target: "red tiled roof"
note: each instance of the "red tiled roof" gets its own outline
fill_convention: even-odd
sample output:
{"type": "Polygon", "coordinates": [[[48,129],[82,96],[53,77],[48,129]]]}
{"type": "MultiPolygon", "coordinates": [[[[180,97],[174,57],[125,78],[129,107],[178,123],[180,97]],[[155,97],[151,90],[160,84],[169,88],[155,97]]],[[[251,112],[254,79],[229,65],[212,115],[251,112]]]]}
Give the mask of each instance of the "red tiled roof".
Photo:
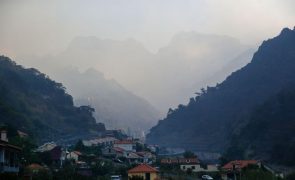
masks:
{"type": "Polygon", "coordinates": [[[35,170],[44,169],[44,167],[38,164],[34,163],[32,164],[31,164],[28,166],[26,167],[29,169],[35,170]]]}
{"type": "Polygon", "coordinates": [[[227,170],[231,170],[233,169],[233,165],[235,165],[237,169],[241,169],[248,166],[248,165],[252,164],[256,164],[259,162],[256,160],[234,160],[236,161],[232,161],[223,166],[222,169],[227,170]]]}
{"type": "Polygon", "coordinates": [[[154,173],[152,172],[157,173],[158,171],[158,170],[146,164],[141,164],[137,166],[129,170],[128,169],[128,173],[154,173]]]}
{"type": "Polygon", "coordinates": [[[120,141],[116,141],[115,144],[134,144],[133,141],[129,140],[124,140],[120,141]]]}
{"type": "Polygon", "coordinates": [[[125,150],[119,147],[113,147],[113,150],[117,151],[115,152],[119,152],[123,153],[125,150]]]}
{"type": "Polygon", "coordinates": [[[138,154],[140,156],[151,155],[151,153],[149,152],[142,151],[140,152],[136,152],[136,154],[138,154]]]}

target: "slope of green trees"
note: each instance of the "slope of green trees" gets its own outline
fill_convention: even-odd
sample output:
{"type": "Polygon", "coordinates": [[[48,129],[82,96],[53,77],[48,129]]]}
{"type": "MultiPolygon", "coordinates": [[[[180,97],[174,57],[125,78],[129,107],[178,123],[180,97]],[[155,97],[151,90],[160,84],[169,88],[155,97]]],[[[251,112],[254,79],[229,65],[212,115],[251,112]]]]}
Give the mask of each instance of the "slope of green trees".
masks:
{"type": "Polygon", "coordinates": [[[254,110],[249,119],[249,123],[238,133],[233,136],[230,146],[224,155],[229,159],[250,159],[254,158],[259,159],[269,160],[273,163],[283,164],[284,165],[295,166],[295,92],[295,88],[290,87],[281,91],[281,92],[271,98],[262,105],[261,105],[254,110]]]}
{"type": "Polygon", "coordinates": [[[283,89],[290,86],[295,83],[295,30],[284,28],[278,37],[264,41],[255,54],[251,62],[241,69],[233,73],[224,81],[214,87],[208,87],[204,89],[195,97],[190,99],[188,105],[179,105],[177,109],[170,109],[165,119],[160,121],[157,126],[153,127],[147,137],[147,142],[164,146],[173,147],[180,147],[197,151],[223,152],[229,144],[232,136],[240,131],[240,129],[246,125],[253,110],[258,106],[262,104],[269,98],[280,92],[283,89]]]}
{"type": "Polygon", "coordinates": [[[95,120],[92,115],[94,109],[87,106],[75,107],[71,96],[67,94],[62,84],[51,80],[49,77],[35,69],[26,69],[4,56],[0,56],[0,123],[8,125],[28,133],[38,140],[41,141],[55,140],[72,136],[85,135],[92,133],[96,133],[104,130],[104,124],[96,124],[95,120]]]}

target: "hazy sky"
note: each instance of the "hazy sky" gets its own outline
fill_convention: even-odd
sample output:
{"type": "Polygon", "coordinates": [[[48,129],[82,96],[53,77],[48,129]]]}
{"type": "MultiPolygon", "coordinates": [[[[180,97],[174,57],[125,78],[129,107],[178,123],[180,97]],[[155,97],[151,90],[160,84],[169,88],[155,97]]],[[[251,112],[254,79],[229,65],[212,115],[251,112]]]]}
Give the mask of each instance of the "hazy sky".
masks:
{"type": "Polygon", "coordinates": [[[149,50],[154,51],[167,44],[173,35],[181,31],[195,31],[203,33],[209,33],[233,36],[239,39],[244,43],[249,44],[255,44],[266,38],[274,36],[279,32],[282,27],[293,27],[295,24],[295,0],[51,0],[47,1],[37,0],[33,1],[29,0],[0,0],[0,53],[14,57],[15,55],[30,54],[35,55],[54,54],[63,50],[74,37],[79,36],[96,36],[102,38],[118,39],[135,38],[144,44],[149,50]]]}

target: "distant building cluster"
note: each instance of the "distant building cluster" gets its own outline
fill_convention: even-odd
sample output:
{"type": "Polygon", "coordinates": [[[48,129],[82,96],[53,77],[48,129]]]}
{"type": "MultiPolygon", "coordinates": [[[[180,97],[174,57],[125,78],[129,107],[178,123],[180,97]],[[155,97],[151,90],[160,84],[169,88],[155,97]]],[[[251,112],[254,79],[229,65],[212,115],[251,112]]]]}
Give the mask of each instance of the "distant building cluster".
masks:
{"type": "MultiPolygon", "coordinates": [[[[63,168],[67,161],[74,164],[76,168],[75,172],[83,176],[94,176],[90,165],[94,165],[98,162],[103,162],[107,160],[120,165],[135,165],[127,171],[128,175],[128,178],[141,178],[145,180],[158,180],[162,177],[159,168],[153,167],[157,158],[157,145],[146,145],[141,140],[128,137],[122,138],[118,138],[114,136],[105,136],[81,141],[83,146],[87,148],[99,148],[101,151],[99,155],[85,152],[81,152],[77,150],[68,150],[68,148],[59,145],[54,142],[47,142],[37,148],[33,151],[42,157],[46,157],[45,160],[50,162],[50,164],[58,169],[63,168]],[[90,161],[85,161],[85,159],[90,159],[90,161]]],[[[176,167],[183,172],[202,173],[219,173],[222,179],[223,180],[230,180],[241,174],[242,170],[250,166],[254,166],[258,168],[262,167],[261,161],[255,160],[239,160],[231,161],[221,167],[217,164],[204,164],[196,155],[186,159],[183,154],[178,155],[172,154],[164,157],[158,156],[160,159],[158,165],[162,167],[176,167]]],[[[20,169],[20,154],[22,150],[21,148],[8,143],[7,132],[5,129],[1,130],[0,149],[0,173],[19,173],[20,169]]],[[[33,163],[25,166],[25,170],[31,173],[24,175],[30,178],[39,172],[49,172],[50,169],[44,161],[42,164],[33,163]]],[[[283,178],[284,174],[280,173],[269,166],[263,163],[263,167],[268,171],[278,177],[283,178]]],[[[24,138],[28,136],[25,132],[17,131],[19,137],[24,138]]],[[[113,175],[112,179],[120,179],[122,175],[113,175]]],[[[204,177],[211,177],[208,175],[204,175],[204,177]]]]}
{"type": "Polygon", "coordinates": [[[211,165],[201,166],[201,164],[198,158],[196,157],[192,158],[164,158],[160,160],[161,164],[172,165],[179,165],[179,166],[182,171],[186,171],[190,170],[193,172],[217,172],[218,170],[218,165],[211,165]]]}

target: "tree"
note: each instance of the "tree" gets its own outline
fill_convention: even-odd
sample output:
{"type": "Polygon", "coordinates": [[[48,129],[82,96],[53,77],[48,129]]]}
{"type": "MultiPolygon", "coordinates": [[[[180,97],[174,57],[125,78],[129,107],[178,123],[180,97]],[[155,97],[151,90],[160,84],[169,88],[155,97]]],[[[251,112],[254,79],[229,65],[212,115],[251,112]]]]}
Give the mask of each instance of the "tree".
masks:
{"type": "Polygon", "coordinates": [[[22,163],[26,164],[35,163],[40,161],[39,157],[33,150],[38,147],[37,146],[33,140],[31,138],[27,137],[21,138],[23,137],[16,136],[11,138],[10,139],[10,143],[17,146],[22,148],[22,150],[20,156],[21,161],[23,161],[22,163]]]}
{"type": "Polygon", "coordinates": [[[186,171],[187,174],[190,175],[192,174],[192,169],[190,168],[189,167],[186,171]]]}
{"type": "Polygon", "coordinates": [[[183,153],[183,157],[186,158],[194,158],[197,156],[191,151],[186,151],[183,153]]]}
{"type": "Polygon", "coordinates": [[[74,150],[81,151],[82,151],[86,148],[85,147],[83,143],[82,140],[79,140],[76,144],[74,148],[74,150]]]}

